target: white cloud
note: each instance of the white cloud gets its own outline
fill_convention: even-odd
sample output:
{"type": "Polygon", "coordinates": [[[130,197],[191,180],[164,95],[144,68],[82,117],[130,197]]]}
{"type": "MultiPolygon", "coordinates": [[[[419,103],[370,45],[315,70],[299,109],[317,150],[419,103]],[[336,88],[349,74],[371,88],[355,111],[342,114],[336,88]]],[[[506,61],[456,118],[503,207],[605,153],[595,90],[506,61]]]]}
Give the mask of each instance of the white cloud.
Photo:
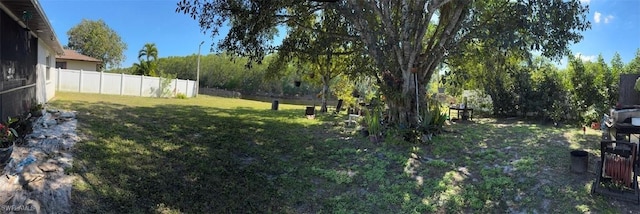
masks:
{"type": "Polygon", "coordinates": [[[614,16],[610,15],[606,16],[604,19],[604,23],[606,24],[610,22],[614,19],[614,16]]]}
{"type": "Polygon", "coordinates": [[[580,0],[581,3],[586,4],[590,4],[590,1],[592,0],[580,0]]]}
{"type": "Polygon", "coordinates": [[[576,58],[580,58],[583,62],[590,61],[592,62],[595,61],[597,56],[595,55],[583,55],[583,54],[578,52],[578,53],[574,55],[576,58]]]}
{"type": "Polygon", "coordinates": [[[595,23],[600,23],[601,17],[601,13],[600,13],[596,11],[594,15],[594,19],[595,23]]]}
{"type": "Polygon", "coordinates": [[[612,22],[615,17],[612,15],[605,15],[597,11],[595,11],[594,16],[594,22],[597,24],[601,22],[604,22],[604,24],[608,24],[608,23],[612,22]]]}

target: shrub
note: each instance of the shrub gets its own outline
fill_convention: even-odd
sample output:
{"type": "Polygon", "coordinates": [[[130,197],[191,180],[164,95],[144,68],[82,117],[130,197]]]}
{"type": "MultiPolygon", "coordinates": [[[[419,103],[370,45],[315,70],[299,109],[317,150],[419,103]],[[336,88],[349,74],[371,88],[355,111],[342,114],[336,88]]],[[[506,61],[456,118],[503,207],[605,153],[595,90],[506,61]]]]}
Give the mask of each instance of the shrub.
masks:
{"type": "Polygon", "coordinates": [[[421,122],[420,126],[417,131],[418,131],[423,142],[430,140],[430,136],[434,134],[438,134],[442,132],[447,116],[446,114],[442,112],[441,105],[438,101],[434,99],[429,101],[428,105],[426,110],[422,112],[421,118],[421,122]]]}
{"type": "Polygon", "coordinates": [[[176,98],[181,99],[185,99],[188,97],[186,95],[182,93],[178,93],[177,95],[176,93],[176,98]]]}
{"type": "Polygon", "coordinates": [[[370,110],[367,110],[367,114],[366,115],[363,119],[366,124],[367,127],[370,135],[372,135],[376,136],[380,135],[382,131],[382,127],[380,119],[381,115],[381,111],[378,107],[374,107],[370,110]]]}
{"type": "Polygon", "coordinates": [[[172,96],[172,92],[171,85],[172,81],[176,78],[176,74],[172,74],[161,72],[160,79],[159,97],[170,97],[172,96]]]}

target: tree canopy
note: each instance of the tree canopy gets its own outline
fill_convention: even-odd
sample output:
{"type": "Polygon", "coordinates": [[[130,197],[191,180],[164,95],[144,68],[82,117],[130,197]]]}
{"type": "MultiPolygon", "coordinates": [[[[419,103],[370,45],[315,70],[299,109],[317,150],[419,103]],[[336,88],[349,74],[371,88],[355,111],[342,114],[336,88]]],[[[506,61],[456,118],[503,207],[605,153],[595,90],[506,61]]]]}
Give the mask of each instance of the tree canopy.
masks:
{"type": "Polygon", "coordinates": [[[93,20],[83,19],[80,23],[70,29],[67,33],[69,39],[67,47],[73,49],[82,54],[102,60],[103,64],[110,68],[118,67],[125,60],[124,52],[127,48],[127,46],[122,40],[116,31],[108,27],[106,23],[101,19],[95,21],[93,20]]]}
{"type": "Polygon", "coordinates": [[[404,127],[414,127],[419,125],[419,109],[426,107],[425,86],[438,66],[447,58],[461,53],[466,44],[482,43],[500,50],[540,51],[544,56],[557,58],[569,52],[568,44],[581,40],[580,32],[590,27],[586,17],[587,7],[576,0],[565,1],[557,0],[491,0],[487,1],[433,0],[397,1],[387,0],[363,1],[352,0],[316,1],[283,0],[279,1],[244,0],[183,0],[178,3],[176,11],[188,14],[199,22],[202,30],[216,36],[222,27],[231,26],[225,38],[217,44],[217,48],[258,61],[267,53],[282,48],[273,46],[270,41],[277,26],[303,28],[322,33],[336,40],[346,42],[361,42],[362,46],[358,50],[360,55],[366,56],[375,67],[374,77],[390,108],[389,117],[391,123],[404,127]],[[322,31],[319,26],[307,22],[307,17],[322,13],[335,13],[347,27],[347,31],[322,31]]]}
{"type": "Polygon", "coordinates": [[[640,48],[638,48],[634,57],[625,67],[625,72],[623,73],[640,73],[640,48]]]}
{"type": "Polygon", "coordinates": [[[315,31],[301,26],[293,26],[289,28],[289,32],[279,49],[275,61],[269,64],[269,68],[270,76],[281,76],[280,72],[286,70],[285,67],[294,64],[297,70],[296,74],[299,78],[304,75],[308,76],[307,80],[323,87],[320,93],[321,101],[321,112],[327,112],[327,98],[330,86],[334,79],[340,75],[346,73],[352,61],[350,59],[360,53],[356,51],[357,42],[335,40],[327,33],[332,32],[339,32],[344,35],[349,30],[348,27],[334,11],[326,11],[328,12],[313,14],[308,16],[305,22],[315,27],[315,31]]]}

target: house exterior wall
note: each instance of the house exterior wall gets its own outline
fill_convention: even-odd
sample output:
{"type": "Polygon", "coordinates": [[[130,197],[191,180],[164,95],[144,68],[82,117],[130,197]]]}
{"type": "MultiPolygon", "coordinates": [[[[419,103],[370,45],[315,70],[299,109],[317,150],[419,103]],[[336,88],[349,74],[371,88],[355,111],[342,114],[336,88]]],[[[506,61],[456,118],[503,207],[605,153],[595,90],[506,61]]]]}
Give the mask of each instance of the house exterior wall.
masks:
{"type": "Polygon", "coordinates": [[[67,63],[67,67],[64,69],[76,70],[93,71],[97,71],[97,67],[98,63],[96,62],[81,61],[71,60],[67,60],[57,59],[56,62],[65,62],[67,63]]]}
{"type": "Polygon", "coordinates": [[[52,99],[55,95],[56,86],[55,86],[57,75],[55,75],[55,69],[53,68],[55,64],[55,52],[49,47],[40,39],[38,39],[38,58],[36,67],[37,71],[37,86],[36,95],[38,103],[44,103],[52,99]]]}

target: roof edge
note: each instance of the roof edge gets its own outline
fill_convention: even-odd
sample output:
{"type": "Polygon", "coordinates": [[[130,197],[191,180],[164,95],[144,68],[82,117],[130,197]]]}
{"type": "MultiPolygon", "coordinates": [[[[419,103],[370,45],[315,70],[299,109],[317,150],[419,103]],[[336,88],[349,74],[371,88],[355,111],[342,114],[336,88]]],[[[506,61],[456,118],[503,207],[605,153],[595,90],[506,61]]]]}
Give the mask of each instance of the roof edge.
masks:
{"type": "Polygon", "coordinates": [[[103,61],[99,59],[89,56],[83,54],[76,51],[72,49],[64,49],[62,54],[58,54],[55,59],[65,60],[78,61],[93,62],[97,62],[101,64],[103,61]]]}
{"type": "Polygon", "coordinates": [[[48,18],[44,12],[44,11],[40,5],[38,0],[30,0],[30,1],[34,6],[36,10],[43,19],[55,38],[55,43],[58,45],[53,45],[56,47],[51,47],[58,53],[62,53],[65,51],[64,50],[58,39],[54,29],[51,25],[51,24],[48,18]]]}
{"type": "Polygon", "coordinates": [[[55,58],[57,59],[56,60],[74,61],[93,62],[97,62],[101,64],[103,62],[100,60],[86,60],[82,59],[68,58],[64,58],[59,56],[55,58]]]}

